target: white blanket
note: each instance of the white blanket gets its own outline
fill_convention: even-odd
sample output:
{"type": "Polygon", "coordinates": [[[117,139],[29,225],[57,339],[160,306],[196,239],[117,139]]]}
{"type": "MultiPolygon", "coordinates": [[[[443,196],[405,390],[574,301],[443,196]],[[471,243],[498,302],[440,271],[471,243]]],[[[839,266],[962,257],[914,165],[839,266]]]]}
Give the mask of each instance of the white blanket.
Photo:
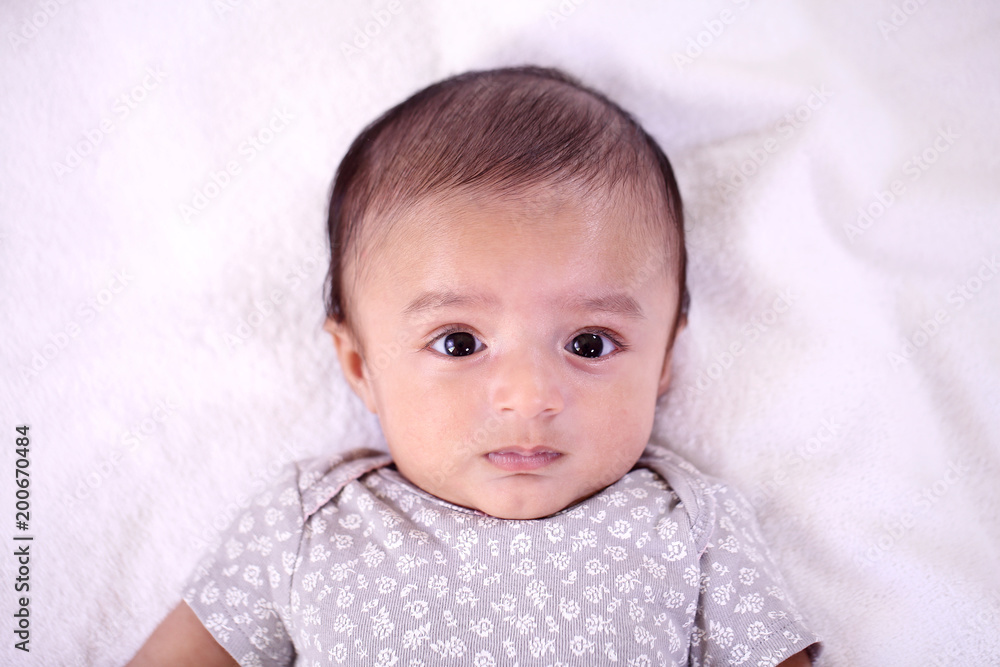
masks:
{"type": "Polygon", "coordinates": [[[179,588],[202,551],[283,461],[361,444],[380,446],[377,424],[347,390],[322,324],[325,204],[332,173],[351,140],[367,122],[420,87],[461,70],[527,63],[560,66],[610,95],[639,118],[672,158],[688,208],[691,323],[677,345],[674,387],[661,404],[655,435],[707,471],[728,479],[752,498],[775,553],[806,616],[827,641],[821,665],[994,665],[1000,652],[1000,306],[1000,131],[997,126],[1000,5],[991,2],[731,1],[680,3],[582,1],[490,3],[397,0],[360,3],[209,0],[198,3],[33,0],[0,8],[0,277],[3,287],[0,505],[4,518],[0,663],[15,665],[123,665],[179,599],[179,588]],[[15,649],[15,547],[30,545],[30,654],[15,649]],[[15,528],[15,426],[30,426],[30,521],[26,531],[15,528]]]}

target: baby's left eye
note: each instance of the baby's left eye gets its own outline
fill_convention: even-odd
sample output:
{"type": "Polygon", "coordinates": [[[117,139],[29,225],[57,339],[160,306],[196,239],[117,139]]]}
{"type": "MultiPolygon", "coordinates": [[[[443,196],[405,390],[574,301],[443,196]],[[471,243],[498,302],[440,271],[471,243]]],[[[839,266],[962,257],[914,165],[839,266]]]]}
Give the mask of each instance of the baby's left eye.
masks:
{"type": "Polygon", "coordinates": [[[619,347],[606,336],[595,333],[581,333],[574,337],[570,343],[564,348],[572,353],[585,358],[595,358],[606,356],[619,347]]]}
{"type": "Polygon", "coordinates": [[[482,349],[484,345],[479,339],[469,332],[460,330],[456,330],[442,335],[432,343],[431,348],[440,353],[447,356],[456,357],[468,356],[482,349]]]}

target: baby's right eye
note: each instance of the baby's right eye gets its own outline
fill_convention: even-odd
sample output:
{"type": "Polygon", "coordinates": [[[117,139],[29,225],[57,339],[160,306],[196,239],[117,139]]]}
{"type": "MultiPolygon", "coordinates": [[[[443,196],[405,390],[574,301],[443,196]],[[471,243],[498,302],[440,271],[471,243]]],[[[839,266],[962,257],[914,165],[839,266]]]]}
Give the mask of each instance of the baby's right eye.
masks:
{"type": "Polygon", "coordinates": [[[453,331],[442,335],[432,343],[431,348],[444,355],[456,357],[467,356],[477,352],[484,347],[484,344],[480,341],[471,333],[464,331],[453,331]]]}

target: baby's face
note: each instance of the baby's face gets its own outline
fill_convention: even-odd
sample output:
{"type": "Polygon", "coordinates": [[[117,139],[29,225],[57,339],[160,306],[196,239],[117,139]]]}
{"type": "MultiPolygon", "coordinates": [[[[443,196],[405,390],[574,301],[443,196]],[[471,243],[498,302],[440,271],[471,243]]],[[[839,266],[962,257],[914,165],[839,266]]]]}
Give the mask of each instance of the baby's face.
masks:
{"type": "Polygon", "coordinates": [[[369,408],[377,414],[397,469],[415,485],[449,502],[508,519],[540,518],[561,510],[619,480],[638,460],[650,436],[657,397],[668,387],[670,358],[668,347],[678,293],[661,241],[640,240],[640,234],[625,232],[631,212],[614,208],[596,209],[574,195],[549,195],[526,202],[462,200],[426,205],[406,215],[380,243],[370,245],[360,259],[368,265],[351,295],[352,314],[365,354],[345,329],[331,325],[344,373],[369,408]]]}

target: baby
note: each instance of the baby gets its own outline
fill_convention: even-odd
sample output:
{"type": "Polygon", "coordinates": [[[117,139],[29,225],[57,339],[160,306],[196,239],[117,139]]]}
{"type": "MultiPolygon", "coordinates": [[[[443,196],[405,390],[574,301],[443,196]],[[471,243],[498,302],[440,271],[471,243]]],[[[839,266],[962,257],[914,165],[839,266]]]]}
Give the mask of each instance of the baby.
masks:
{"type": "Polygon", "coordinates": [[[808,665],[821,646],[794,609],[743,497],[650,440],[657,400],[669,387],[673,342],[686,323],[685,252],[681,199],[668,158],[633,118],[609,100],[556,70],[527,67],[468,73],[431,85],[386,113],[357,137],[338,169],[329,207],[328,325],[345,378],[381,424],[389,454],[364,450],[288,464],[276,484],[239,516],[188,581],[182,602],[153,634],[131,664],[352,665],[808,665]]]}

